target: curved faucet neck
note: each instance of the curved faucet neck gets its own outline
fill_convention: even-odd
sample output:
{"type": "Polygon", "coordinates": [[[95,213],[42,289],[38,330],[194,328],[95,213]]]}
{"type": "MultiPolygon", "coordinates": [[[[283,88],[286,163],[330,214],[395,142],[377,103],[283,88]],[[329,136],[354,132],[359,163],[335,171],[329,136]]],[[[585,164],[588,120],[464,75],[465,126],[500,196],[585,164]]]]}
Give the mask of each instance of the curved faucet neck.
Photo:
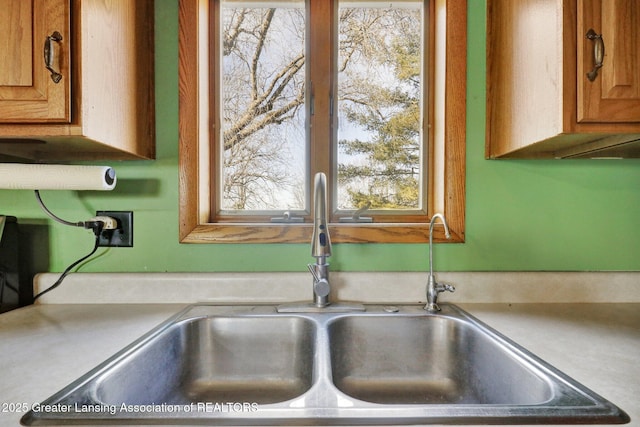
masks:
{"type": "Polygon", "coordinates": [[[445,235],[448,240],[450,238],[450,234],[448,226],[445,218],[441,213],[437,213],[432,216],[430,221],[429,232],[429,259],[430,277],[434,276],[433,275],[433,230],[436,220],[436,219],[440,219],[444,227],[445,231],[445,235]]]}

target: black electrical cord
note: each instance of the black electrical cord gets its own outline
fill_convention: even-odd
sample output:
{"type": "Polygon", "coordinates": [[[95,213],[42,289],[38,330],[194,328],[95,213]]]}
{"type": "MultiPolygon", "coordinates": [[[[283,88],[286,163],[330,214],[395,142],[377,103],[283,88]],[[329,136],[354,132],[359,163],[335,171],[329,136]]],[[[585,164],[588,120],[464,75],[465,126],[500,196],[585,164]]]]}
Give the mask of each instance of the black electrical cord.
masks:
{"type": "Polygon", "coordinates": [[[53,214],[44,204],[41,198],[38,190],[35,190],[35,194],[38,201],[43,210],[53,219],[63,224],[71,226],[82,227],[86,229],[90,229],[94,232],[95,238],[95,243],[91,252],[73,263],[66,268],[55,283],[33,297],[33,302],[46,293],[58,287],[73,268],[80,264],[93,255],[94,255],[99,247],[100,240],[100,236],[104,227],[104,223],[101,221],[71,222],[62,219],[53,214]]]}
{"type": "Polygon", "coordinates": [[[49,216],[56,221],[65,225],[71,226],[84,227],[86,223],[82,222],[73,222],[67,221],[58,217],[51,212],[45,205],[40,195],[39,190],[34,190],[36,198],[39,204],[44,211],[49,216]]]}
{"type": "Polygon", "coordinates": [[[46,289],[34,296],[33,300],[34,302],[40,297],[46,293],[56,288],[61,284],[65,277],[69,274],[72,269],[93,255],[97,250],[99,246],[99,237],[100,233],[98,233],[95,240],[95,244],[93,249],[90,253],[83,257],[79,259],[67,267],[55,283],[46,289]]]}

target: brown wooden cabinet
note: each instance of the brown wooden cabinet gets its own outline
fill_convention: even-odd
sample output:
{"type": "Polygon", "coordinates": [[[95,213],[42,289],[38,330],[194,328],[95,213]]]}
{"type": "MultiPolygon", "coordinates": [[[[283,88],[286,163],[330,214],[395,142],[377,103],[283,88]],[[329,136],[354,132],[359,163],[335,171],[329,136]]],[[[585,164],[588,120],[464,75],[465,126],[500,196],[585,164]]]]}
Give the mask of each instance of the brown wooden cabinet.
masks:
{"type": "Polygon", "coordinates": [[[154,0],[0,0],[0,25],[6,30],[0,44],[0,155],[44,161],[52,160],[149,159],[155,157],[155,130],[153,28],[154,0]]]}
{"type": "Polygon", "coordinates": [[[578,37],[578,101],[578,123],[598,122],[613,123],[640,122],[640,3],[636,0],[581,0],[577,20],[577,33],[586,37],[578,37]],[[605,54],[601,68],[594,67],[594,62],[599,43],[605,54]],[[586,77],[597,68],[597,73],[590,78],[586,77]],[[589,39],[586,34],[597,34],[589,39]]]}
{"type": "Polygon", "coordinates": [[[0,0],[0,28],[4,28],[4,35],[0,40],[0,123],[31,122],[68,122],[70,118],[69,92],[70,88],[69,70],[70,14],[68,0],[46,0],[40,1],[0,0]],[[45,48],[50,62],[45,64],[45,48]],[[46,66],[52,69],[54,74],[46,66]]]}
{"type": "Polygon", "coordinates": [[[640,157],[640,2],[632,0],[487,0],[487,109],[486,154],[487,158],[562,158],[585,157],[640,157]],[[595,65],[602,55],[602,67],[595,65]]]}

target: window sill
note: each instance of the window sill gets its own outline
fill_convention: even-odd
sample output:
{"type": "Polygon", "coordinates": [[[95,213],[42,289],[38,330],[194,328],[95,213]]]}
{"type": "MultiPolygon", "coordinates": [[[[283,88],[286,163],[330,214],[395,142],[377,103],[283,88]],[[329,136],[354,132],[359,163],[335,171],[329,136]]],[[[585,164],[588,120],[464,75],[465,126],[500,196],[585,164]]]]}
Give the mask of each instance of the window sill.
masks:
{"type": "MultiPolygon", "coordinates": [[[[181,243],[310,243],[312,234],[312,224],[270,224],[206,223],[197,225],[186,235],[181,239],[181,243]]],[[[328,224],[332,243],[422,243],[428,241],[429,233],[429,224],[419,223],[370,224],[328,224]]],[[[464,243],[464,236],[455,232],[453,227],[450,223],[451,239],[446,239],[442,226],[438,225],[434,228],[434,242],[464,243]]]]}

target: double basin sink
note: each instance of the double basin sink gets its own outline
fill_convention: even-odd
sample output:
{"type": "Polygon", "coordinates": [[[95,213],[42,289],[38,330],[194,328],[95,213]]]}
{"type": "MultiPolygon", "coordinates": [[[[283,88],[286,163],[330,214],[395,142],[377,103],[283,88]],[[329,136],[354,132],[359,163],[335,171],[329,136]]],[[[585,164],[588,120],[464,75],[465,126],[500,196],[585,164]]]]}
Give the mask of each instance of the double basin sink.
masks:
{"type": "Polygon", "coordinates": [[[44,402],[21,419],[25,425],[79,424],[339,425],[457,424],[626,423],[630,418],[617,407],[547,364],[454,305],[443,305],[440,313],[432,314],[415,305],[391,306],[368,305],[365,312],[324,311],[291,313],[279,313],[276,306],[240,306],[194,305],[170,319],[44,402]]]}

